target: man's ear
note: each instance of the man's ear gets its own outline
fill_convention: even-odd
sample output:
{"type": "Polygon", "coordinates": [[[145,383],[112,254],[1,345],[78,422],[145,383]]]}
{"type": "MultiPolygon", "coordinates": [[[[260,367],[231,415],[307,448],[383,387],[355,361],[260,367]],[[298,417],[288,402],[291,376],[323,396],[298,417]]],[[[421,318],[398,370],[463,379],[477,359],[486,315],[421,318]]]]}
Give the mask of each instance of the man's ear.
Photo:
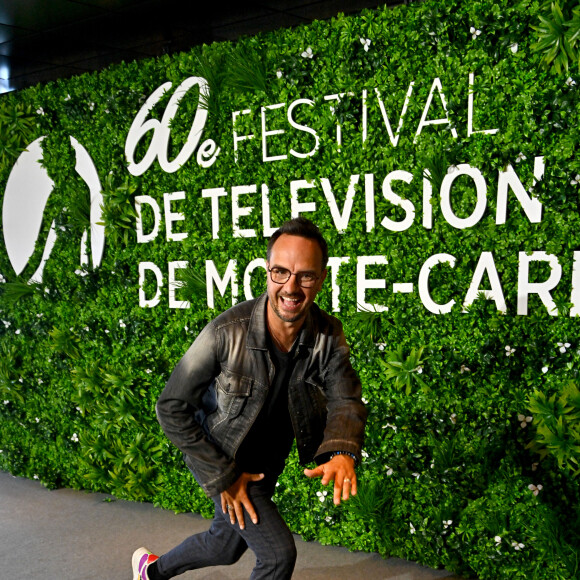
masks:
{"type": "Polygon", "coordinates": [[[327,269],[324,269],[321,275],[320,282],[320,287],[322,287],[322,285],[326,278],[327,274],[327,269]]]}

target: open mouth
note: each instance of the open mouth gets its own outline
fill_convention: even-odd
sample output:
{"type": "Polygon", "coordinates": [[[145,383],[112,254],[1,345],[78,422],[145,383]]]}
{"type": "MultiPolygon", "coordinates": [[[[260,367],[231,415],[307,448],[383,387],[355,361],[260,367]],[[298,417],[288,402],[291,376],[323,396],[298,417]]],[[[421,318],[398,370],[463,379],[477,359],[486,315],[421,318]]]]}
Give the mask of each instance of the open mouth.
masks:
{"type": "Polygon", "coordinates": [[[294,311],[299,309],[303,302],[301,298],[293,298],[285,296],[280,296],[279,298],[280,302],[284,309],[290,311],[294,311]]]}

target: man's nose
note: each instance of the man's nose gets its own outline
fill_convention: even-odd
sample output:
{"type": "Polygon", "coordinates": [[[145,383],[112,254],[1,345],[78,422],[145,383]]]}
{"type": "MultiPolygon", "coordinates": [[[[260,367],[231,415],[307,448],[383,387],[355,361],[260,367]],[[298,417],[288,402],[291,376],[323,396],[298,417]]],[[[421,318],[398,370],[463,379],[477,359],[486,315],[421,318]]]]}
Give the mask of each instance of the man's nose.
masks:
{"type": "Polygon", "coordinates": [[[295,293],[300,291],[300,285],[298,281],[298,277],[296,274],[292,273],[287,281],[284,286],[284,290],[289,294],[295,293]]]}

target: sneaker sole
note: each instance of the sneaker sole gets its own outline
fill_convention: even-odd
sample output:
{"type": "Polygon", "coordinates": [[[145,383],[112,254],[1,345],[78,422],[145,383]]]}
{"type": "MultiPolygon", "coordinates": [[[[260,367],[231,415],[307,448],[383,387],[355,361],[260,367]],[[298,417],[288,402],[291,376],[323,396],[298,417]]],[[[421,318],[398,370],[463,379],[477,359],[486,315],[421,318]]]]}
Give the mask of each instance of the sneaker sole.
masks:
{"type": "Polygon", "coordinates": [[[139,575],[140,577],[139,568],[139,563],[141,558],[149,552],[144,548],[140,548],[135,551],[132,557],[132,566],[134,574],[133,576],[133,580],[140,580],[139,575]]]}

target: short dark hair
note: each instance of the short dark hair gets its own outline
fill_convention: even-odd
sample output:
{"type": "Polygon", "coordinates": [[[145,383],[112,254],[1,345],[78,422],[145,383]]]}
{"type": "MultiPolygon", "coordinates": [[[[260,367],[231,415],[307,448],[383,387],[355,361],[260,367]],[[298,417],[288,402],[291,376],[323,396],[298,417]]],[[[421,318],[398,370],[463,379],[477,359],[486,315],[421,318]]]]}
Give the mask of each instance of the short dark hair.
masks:
{"type": "Polygon", "coordinates": [[[266,257],[269,263],[273,246],[280,236],[284,234],[288,235],[297,236],[313,240],[317,242],[322,252],[322,269],[325,270],[328,260],[328,246],[318,227],[311,221],[303,217],[297,217],[285,222],[277,229],[268,242],[266,257]]]}

